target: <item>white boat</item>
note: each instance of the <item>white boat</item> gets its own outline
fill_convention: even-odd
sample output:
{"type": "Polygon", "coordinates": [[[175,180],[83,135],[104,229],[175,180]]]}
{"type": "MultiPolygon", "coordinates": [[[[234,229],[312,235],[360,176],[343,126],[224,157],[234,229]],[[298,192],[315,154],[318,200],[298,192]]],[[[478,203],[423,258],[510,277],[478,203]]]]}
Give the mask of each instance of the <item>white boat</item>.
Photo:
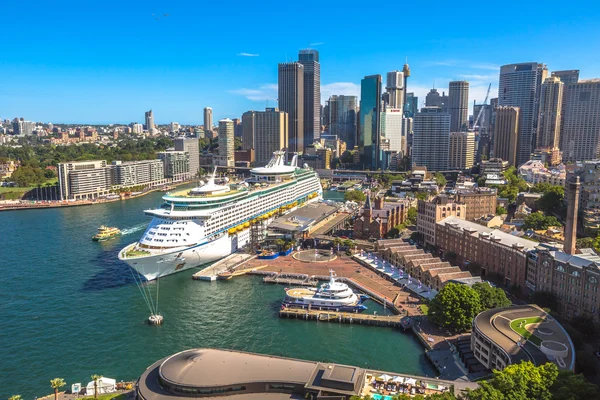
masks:
{"type": "MultiPolygon", "coordinates": [[[[322,198],[322,187],[317,173],[306,165],[300,169],[297,165],[298,156],[294,156],[290,166],[285,161],[286,152],[276,151],[267,166],[252,169],[250,179],[233,185],[215,183],[216,169],[207,181],[196,188],[170,192],[163,196],[164,204],[156,209],[146,210],[145,213],[153,218],[140,240],[125,247],[119,253],[119,259],[125,262],[147,280],[152,280],[191,268],[211,263],[234,252],[250,243],[252,226],[256,224],[266,225],[277,215],[296,209],[300,204],[318,201],[322,198]]],[[[264,235],[264,230],[254,229],[254,235],[264,235]]],[[[258,242],[265,237],[254,237],[258,242]]]]}
{"type": "Polygon", "coordinates": [[[283,306],[287,307],[312,309],[315,310],[327,310],[342,311],[359,312],[364,311],[367,307],[362,304],[369,296],[356,294],[347,284],[338,282],[335,279],[334,271],[330,269],[330,278],[329,282],[322,285],[319,289],[309,288],[296,288],[286,289],[286,296],[283,302],[283,306]]]}

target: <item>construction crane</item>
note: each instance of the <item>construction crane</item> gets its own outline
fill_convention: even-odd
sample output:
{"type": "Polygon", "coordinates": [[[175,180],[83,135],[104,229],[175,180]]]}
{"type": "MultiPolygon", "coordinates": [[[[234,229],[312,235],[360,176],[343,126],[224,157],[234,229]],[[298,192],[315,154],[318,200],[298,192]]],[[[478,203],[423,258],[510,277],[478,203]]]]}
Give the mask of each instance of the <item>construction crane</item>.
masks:
{"type": "MultiPolygon", "coordinates": [[[[477,116],[473,123],[473,132],[479,121],[482,116],[485,107],[481,107],[477,116]]],[[[491,88],[491,82],[488,87],[484,102],[483,101],[483,106],[487,104],[487,103],[491,88]]]]}

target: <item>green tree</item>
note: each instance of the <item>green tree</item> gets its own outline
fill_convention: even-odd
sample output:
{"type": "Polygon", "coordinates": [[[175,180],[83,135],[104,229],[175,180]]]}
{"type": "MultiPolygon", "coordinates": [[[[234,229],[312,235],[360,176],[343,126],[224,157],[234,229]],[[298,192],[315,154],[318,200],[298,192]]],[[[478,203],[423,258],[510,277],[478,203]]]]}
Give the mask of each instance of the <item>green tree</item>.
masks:
{"type": "Polygon", "coordinates": [[[597,386],[586,380],[583,375],[565,371],[559,372],[558,376],[550,388],[553,400],[561,400],[596,399],[600,398],[600,392],[597,386]]]}
{"type": "Polygon", "coordinates": [[[418,192],[415,194],[415,198],[417,198],[419,200],[426,200],[427,198],[427,193],[423,192],[418,192]]]}
{"type": "Polygon", "coordinates": [[[434,178],[438,187],[444,187],[447,183],[447,181],[444,175],[438,172],[436,172],[434,176],[434,178]]]}
{"type": "Polygon", "coordinates": [[[563,206],[564,194],[564,188],[560,186],[552,186],[544,192],[541,198],[536,201],[536,206],[541,210],[548,214],[560,211],[563,206]]]}
{"type": "Polygon", "coordinates": [[[358,203],[363,202],[366,200],[366,196],[362,191],[358,190],[349,190],[351,191],[346,191],[344,194],[344,200],[347,201],[353,201],[358,203]]]}
{"type": "Polygon", "coordinates": [[[97,400],[98,394],[98,382],[102,379],[102,375],[94,374],[90,376],[92,377],[91,378],[94,383],[94,398],[96,398],[97,400]]]}
{"type": "Polygon", "coordinates": [[[594,247],[595,239],[591,237],[583,237],[585,238],[580,238],[576,240],[576,246],[578,249],[587,248],[592,248],[594,247]]]}
{"type": "Polygon", "coordinates": [[[547,216],[540,212],[532,213],[525,218],[523,227],[526,229],[543,230],[547,229],[551,226],[563,226],[560,222],[556,217],[552,216],[547,216]]]}
{"type": "Polygon", "coordinates": [[[493,371],[493,378],[487,382],[481,382],[479,388],[473,391],[467,392],[466,398],[472,400],[528,400],[532,399],[541,400],[552,400],[552,395],[550,388],[558,378],[558,369],[556,365],[552,363],[547,363],[537,367],[532,362],[522,362],[520,363],[507,366],[503,371],[493,371]]]}
{"type": "Polygon", "coordinates": [[[504,215],[508,213],[508,212],[505,207],[499,206],[496,209],[496,215],[504,215]]]}
{"type": "Polygon", "coordinates": [[[438,325],[456,332],[464,332],[469,330],[471,326],[473,318],[481,311],[481,305],[478,293],[469,286],[450,282],[431,300],[429,308],[429,316],[432,321],[438,325]]]}
{"type": "Polygon", "coordinates": [[[66,384],[63,378],[55,378],[51,380],[50,379],[50,383],[52,390],[53,388],[54,396],[55,400],[59,399],[58,398],[58,393],[60,388],[66,385],[66,384]]]}
{"type": "Polygon", "coordinates": [[[477,283],[471,286],[479,295],[481,307],[482,310],[486,310],[494,308],[505,307],[509,306],[513,303],[506,297],[506,293],[502,289],[493,287],[486,282],[477,283]]]}
{"type": "Polygon", "coordinates": [[[414,207],[410,207],[407,212],[407,223],[411,225],[415,225],[417,221],[417,217],[418,213],[416,208],[414,207]]]}

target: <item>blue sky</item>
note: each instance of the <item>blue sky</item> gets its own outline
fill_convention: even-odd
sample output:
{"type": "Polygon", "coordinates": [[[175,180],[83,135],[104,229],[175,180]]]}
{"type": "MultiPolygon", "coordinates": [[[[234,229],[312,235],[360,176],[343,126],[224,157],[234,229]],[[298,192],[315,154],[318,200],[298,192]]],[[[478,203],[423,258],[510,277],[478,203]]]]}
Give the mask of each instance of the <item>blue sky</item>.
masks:
{"type": "Polygon", "coordinates": [[[323,101],[331,94],[358,94],[362,76],[401,69],[407,56],[412,73],[407,87],[422,99],[434,82],[440,91],[446,90],[449,80],[464,79],[471,81],[470,103],[483,100],[488,83],[492,83],[492,94],[497,93],[498,65],[519,62],[535,61],[547,63],[549,70],[580,69],[582,78],[600,77],[600,8],[592,3],[581,4],[552,1],[541,3],[524,2],[503,7],[498,2],[397,2],[333,1],[230,1],[226,2],[188,1],[7,1],[0,6],[3,16],[0,36],[3,50],[0,54],[0,118],[23,117],[33,121],[76,123],[126,123],[143,120],[145,110],[154,109],[156,123],[175,121],[187,124],[201,124],[203,107],[211,105],[217,118],[237,118],[245,111],[276,104],[277,62],[296,59],[298,50],[310,46],[320,51],[323,101]]]}

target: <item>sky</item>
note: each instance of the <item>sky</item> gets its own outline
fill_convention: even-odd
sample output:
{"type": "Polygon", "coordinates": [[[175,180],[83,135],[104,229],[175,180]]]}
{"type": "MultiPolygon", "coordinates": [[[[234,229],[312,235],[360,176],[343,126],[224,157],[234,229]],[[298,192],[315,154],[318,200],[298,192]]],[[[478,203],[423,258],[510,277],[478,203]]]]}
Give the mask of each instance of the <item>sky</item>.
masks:
{"type": "Polygon", "coordinates": [[[3,17],[0,31],[0,119],[19,117],[40,122],[93,124],[143,122],[145,110],[153,109],[156,123],[202,124],[204,106],[213,107],[215,121],[222,118],[239,118],[243,112],[277,106],[277,63],[297,60],[298,50],[310,47],[320,51],[322,104],[333,94],[360,95],[360,79],[367,75],[381,74],[401,68],[407,58],[411,69],[408,88],[419,96],[419,106],[433,84],[440,91],[446,91],[450,80],[468,80],[471,84],[470,103],[483,101],[488,84],[492,84],[491,98],[497,94],[499,65],[532,61],[546,63],[550,70],[579,69],[581,79],[600,77],[600,8],[592,3],[574,2],[567,7],[559,1],[509,3],[472,1],[452,2],[383,2],[347,1],[200,1],[109,0],[45,1],[5,1],[0,7],[3,17]]]}

